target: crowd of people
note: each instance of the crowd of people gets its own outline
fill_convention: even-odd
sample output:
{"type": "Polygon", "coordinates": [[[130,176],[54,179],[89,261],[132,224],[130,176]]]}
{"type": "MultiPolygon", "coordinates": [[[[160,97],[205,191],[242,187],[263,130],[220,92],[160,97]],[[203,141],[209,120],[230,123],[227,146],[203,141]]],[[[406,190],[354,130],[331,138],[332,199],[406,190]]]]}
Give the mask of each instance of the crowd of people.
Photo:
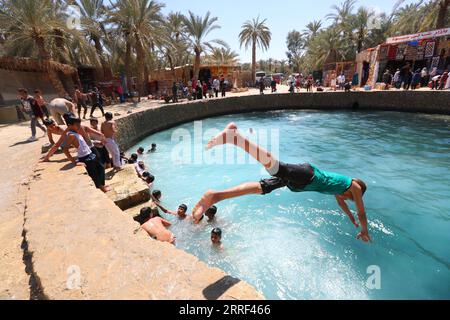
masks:
{"type": "Polygon", "coordinates": [[[206,80],[197,80],[195,77],[186,84],[181,81],[177,82],[173,82],[171,89],[171,95],[166,94],[165,98],[166,102],[172,101],[175,103],[179,102],[179,98],[182,98],[190,100],[200,100],[205,99],[218,98],[220,93],[220,97],[226,97],[226,93],[229,86],[228,81],[223,75],[219,77],[214,79],[210,78],[206,80]]]}
{"type": "Polygon", "coordinates": [[[83,109],[83,119],[87,119],[88,105],[91,105],[90,118],[94,118],[94,113],[97,108],[101,111],[103,117],[105,115],[104,106],[105,96],[96,86],[87,93],[83,93],[77,86],[75,90],[73,97],[66,93],[62,97],[56,98],[47,103],[41,90],[37,89],[34,91],[34,95],[29,94],[28,90],[24,88],[18,89],[18,94],[21,104],[21,111],[31,119],[31,136],[28,140],[29,142],[36,141],[36,128],[41,129],[45,135],[46,131],[43,120],[52,118],[58,125],[65,125],[63,116],[68,113],[77,114],[81,120],[81,112],[83,109]]]}
{"type": "MultiPolygon", "coordinates": [[[[148,171],[147,167],[143,161],[139,160],[145,153],[145,149],[141,147],[129,157],[125,159],[128,164],[134,164],[137,175],[148,184],[151,194],[151,198],[148,204],[140,210],[139,214],[133,219],[141,225],[137,231],[141,229],[146,231],[153,239],[160,241],[175,244],[176,238],[174,234],[169,229],[172,224],[168,219],[164,218],[162,212],[166,215],[177,217],[180,221],[184,221],[196,224],[200,224],[206,215],[208,223],[214,223],[218,208],[214,205],[207,209],[202,218],[194,221],[193,216],[188,215],[188,206],[185,204],[180,204],[176,210],[167,209],[161,202],[162,194],[161,190],[153,190],[153,184],[155,177],[148,171]]],[[[220,228],[215,228],[211,234],[211,240],[213,245],[220,247],[222,232],[220,228]]],[[[146,153],[152,153],[156,151],[156,144],[152,144],[152,147],[146,153]]]]}
{"type": "Polygon", "coordinates": [[[450,89],[450,80],[448,70],[446,70],[439,72],[437,68],[433,68],[430,73],[427,68],[418,68],[414,72],[410,64],[407,64],[401,68],[396,69],[393,75],[388,68],[384,73],[382,77],[382,81],[385,87],[384,89],[388,90],[391,88],[409,90],[415,90],[422,87],[428,87],[434,90],[439,90],[450,89]]]}
{"type": "MultiPolygon", "coordinates": [[[[124,165],[133,165],[138,177],[146,183],[151,193],[151,200],[135,219],[150,236],[157,240],[174,244],[177,237],[168,229],[172,224],[161,216],[160,210],[166,214],[176,216],[181,220],[186,220],[198,224],[203,218],[195,222],[192,217],[187,215],[188,207],[184,204],[180,205],[176,211],[167,210],[160,202],[162,194],[160,190],[153,190],[153,185],[155,181],[155,177],[142,159],[145,154],[156,152],[157,145],[153,143],[147,151],[142,147],[128,157],[120,150],[116,141],[117,125],[111,112],[105,112],[99,98],[100,94],[97,89],[88,95],[84,94],[76,87],[75,102],[69,97],[55,99],[47,104],[40,91],[36,90],[34,97],[29,95],[26,89],[18,89],[23,110],[31,119],[32,136],[29,141],[36,141],[36,127],[40,128],[47,136],[51,147],[41,161],[48,162],[55,153],[59,151],[64,153],[68,160],[75,166],[80,166],[84,167],[97,188],[106,193],[111,189],[106,184],[106,169],[112,168],[112,172],[122,171],[124,165]],[[86,98],[91,94],[95,95],[91,113],[98,107],[102,112],[103,120],[100,125],[99,119],[91,116],[88,126],[82,123],[81,112],[84,108],[84,119],[87,113],[86,98]],[[70,152],[70,148],[75,148],[77,153],[75,158],[70,152]],[[74,113],[78,111],[78,116],[74,113]]],[[[214,245],[220,247],[222,232],[218,227],[211,232],[211,240],[214,245]]],[[[213,221],[217,212],[217,207],[212,206],[205,213],[209,223],[213,221]]]]}

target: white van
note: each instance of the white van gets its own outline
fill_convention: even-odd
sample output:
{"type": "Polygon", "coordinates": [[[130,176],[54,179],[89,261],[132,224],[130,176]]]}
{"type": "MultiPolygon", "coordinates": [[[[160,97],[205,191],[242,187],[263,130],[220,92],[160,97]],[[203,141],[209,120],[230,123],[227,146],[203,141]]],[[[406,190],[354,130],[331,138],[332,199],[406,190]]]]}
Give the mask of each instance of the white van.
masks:
{"type": "Polygon", "coordinates": [[[266,73],[263,71],[259,71],[257,72],[256,73],[256,78],[255,76],[256,84],[257,84],[266,77],[266,73]]]}

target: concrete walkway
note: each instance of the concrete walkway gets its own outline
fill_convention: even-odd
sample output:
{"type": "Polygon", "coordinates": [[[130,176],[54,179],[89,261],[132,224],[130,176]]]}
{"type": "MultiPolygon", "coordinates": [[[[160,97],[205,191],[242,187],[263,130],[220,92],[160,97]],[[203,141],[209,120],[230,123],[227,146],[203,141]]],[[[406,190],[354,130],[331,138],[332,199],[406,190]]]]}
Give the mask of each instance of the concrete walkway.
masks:
{"type": "Polygon", "coordinates": [[[30,299],[29,282],[29,277],[25,271],[24,256],[24,252],[21,247],[23,240],[22,236],[24,220],[24,212],[26,204],[26,197],[29,177],[32,175],[33,169],[37,162],[40,152],[40,146],[45,140],[41,138],[39,142],[29,143],[25,141],[31,134],[27,123],[22,124],[6,125],[0,125],[0,177],[0,279],[0,299],[30,299]]]}

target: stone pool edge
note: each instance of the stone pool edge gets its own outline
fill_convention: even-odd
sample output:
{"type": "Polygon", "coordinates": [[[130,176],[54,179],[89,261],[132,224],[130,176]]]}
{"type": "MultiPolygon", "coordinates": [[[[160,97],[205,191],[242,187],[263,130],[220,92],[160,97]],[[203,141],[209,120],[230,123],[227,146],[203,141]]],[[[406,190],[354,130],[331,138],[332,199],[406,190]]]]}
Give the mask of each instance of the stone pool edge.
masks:
{"type": "Polygon", "coordinates": [[[128,149],[149,135],[188,122],[223,115],[261,111],[271,111],[287,109],[308,110],[326,110],[331,111],[335,110],[364,111],[391,111],[450,115],[450,91],[391,91],[359,92],[348,93],[340,92],[254,95],[208,100],[193,101],[188,103],[168,104],[155,107],[116,118],[118,125],[118,136],[117,140],[122,150],[128,149]]]}

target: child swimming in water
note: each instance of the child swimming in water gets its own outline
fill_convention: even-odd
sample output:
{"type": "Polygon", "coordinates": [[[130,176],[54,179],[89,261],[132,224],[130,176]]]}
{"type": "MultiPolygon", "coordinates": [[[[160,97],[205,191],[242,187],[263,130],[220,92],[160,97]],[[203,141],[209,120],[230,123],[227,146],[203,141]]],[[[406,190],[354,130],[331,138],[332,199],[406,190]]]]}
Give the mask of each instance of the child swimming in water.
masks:
{"type": "Polygon", "coordinates": [[[226,127],[224,131],[210,141],[207,146],[208,150],[216,146],[228,143],[241,148],[263,165],[273,178],[263,180],[256,182],[245,183],[224,191],[217,191],[211,190],[205,193],[201,199],[193,209],[193,218],[198,223],[207,209],[216,203],[228,199],[252,194],[266,195],[279,188],[287,187],[294,192],[299,192],[312,191],[335,196],[337,203],[347,215],[355,227],[359,228],[359,224],[356,221],[346,202],[347,200],[354,201],[357,209],[359,221],[361,226],[361,232],[357,235],[357,239],[367,242],[371,241],[368,230],[367,219],[364,206],[363,196],[367,189],[366,185],[363,181],[335,173],[324,171],[309,163],[301,164],[289,164],[278,161],[272,154],[249,140],[238,132],[237,127],[233,122],[226,127]]]}
{"type": "Polygon", "coordinates": [[[211,241],[214,246],[220,247],[222,243],[221,242],[222,234],[222,230],[219,228],[214,228],[211,233],[211,241]]]}

